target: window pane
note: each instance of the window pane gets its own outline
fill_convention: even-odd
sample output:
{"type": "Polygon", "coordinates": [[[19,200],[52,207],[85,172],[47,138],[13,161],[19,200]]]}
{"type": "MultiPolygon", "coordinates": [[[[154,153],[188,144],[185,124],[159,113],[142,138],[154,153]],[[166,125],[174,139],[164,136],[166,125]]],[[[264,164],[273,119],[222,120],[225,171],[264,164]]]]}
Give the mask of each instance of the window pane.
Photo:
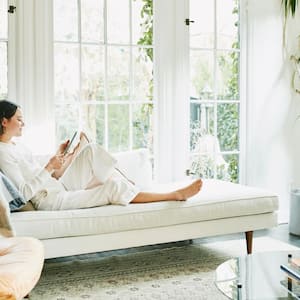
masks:
{"type": "Polygon", "coordinates": [[[108,0],[107,3],[107,37],[108,43],[114,43],[129,44],[129,0],[108,0]]]}
{"type": "Polygon", "coordinates": [[[191,174],[196,175],[197,177],[206,178],[204,179],[210,178],[214,178],[214,168],[215,170],[214,161],[214,154],[210,154],[212,155],[193,155],[190,159],[190,170],[191,174]]]}
{"type": "Polygon", "coordinates": [[[209,51],[196,51],[190,50],[190,76],[191,84],[190,97],[197,99],[214,99],[214,80],[213,75],[214,67],[213,52],[209,51]]]}
{"type": "Polygon", "coordinates": [[[223,49],[239,48],[239,17],[238,0],[231,0],[224,2],[224,0],[217,0],[217,47],[223,49]]]}
{"type": "Polygon", "coordinates": [[[189,27],[190,33],[190,46],[193,47],[209,48],[213,48],[214,44],[214,1],[200,0],[190,0],[190,9],[189,7],[190,15],[190,19],[194,21],[194,23],[191,23],[189,27]]]}
{"type": "Polygon", "coordinates": [[[87,133],[91,140],[96,142],[101,145],[104,145],[104,141],[105,123],[104,119],[105,117],[105,110],[104,105],[100,105],[96,104],[98,105],[83,105],[82,108],[83,131],[87,133]]]}
{"type": "Polygon", "coordinates": [[[153,127],[152,129],[153,105],[151,104],[138,104],[133,106],[133,119],[132,123],[133,129],[133,148],[148,148],[153,153],[153,127]]]}
{"type": "Polygon", "coordinates": [[[222,165],[217,166],[217,179],[225,180],[233,182],[239,182],[239,155],[237,154],[233,154],[231,155],[223,155],[224,162],[226,162],[222,165]]]}
{"type": "Polygon", "coordinates": [[[5,42],[1,42],[0,45],[0,99],[8,98],[7,97],[8,91],[8,87],[7,68],[7,43],[5,42]]]}
{"type": "Polygon", "coordinates": [[[239,100],[239,52],[223,51],[219,51],[217,58],[217,90],[218,94],[217,95],[218,99],[224,99],[239,100]]]}
{"type": "Polygon", "coordinates": [[[220,142],[221,151],[239,151],[239,104],[218,104],[217,115],[218,125],[217,123],[218,138],[220,142]]]}
{"type": "Polygon", "coordinates": [[[152,45],[153,41],[152,42],[153,34],[153,1],[133,0],[132,3],[132,34],[133,44],[146,45],[152,45]]]}
{"type": "Polygon", "coordinates": [[[114,152],[124,151],[129,149],[129,105],[124,105],[112,104],[108,106],[108,147],[109,151],[114,152]]]}
{"type": "Polygon", "coordinates": [[[208,152],[204,148],[203,142],[203,138],[208,134],[213,134],[214,130],[214,108],[213,104],[209,103],[191,103],[190,106],[190,149],[192,152],[199,153],[208,152]]]}
{"type": "Polygon", "coordinates": [[[78,19],[77,0],[67,0],[69,1],[54,0],[54,41],[78,41],[78,19]]]}
{"type": "Polygon", "coordinates": [[[78,122],[79,118],[78,107],[77,105],[65,104],[63,105],[56,105],[55,112],[56,135],[57,139],[57,145],[64,141],[71,138],[76,130],[78,130],[78,122]]]}
{"type": "MultiPolygon", "coordinates": [[[[85,131],[90,136],[92,140],[104,145],[112,152],[121,151],[139,147],[148,147],[153,153],[152,120],[153,103],[145,103],[153,100],[153,58],[152,35],[153,19],[152,0],[80,0],[68,0],[64,2],[59,0],[54,0],[54,7],[55,37],[54,48],[55,102],[61,108],[57,119],[71,124],[85,131]],[[76,115],[69,118],[64,118],[63,110],[68,112],[69,108],[68,103],[76,110],[76,115]],[[136,45],[131,45],[130,37],[136,45]]],[[[64,135],[68,139],[70,135],[64,127],[58,129],[60,140],[64,135]]]]}
{"type": "Polygon", "coordinates": [[[108,60],[107,65],[108,63],[108,98],[114,100],[129,99],[129,65],[130,60],[129,53],[128,49],[123,47],[108,47],[107,50],[108,60]]]}
{"type": "Polygon", "coordinates": [[[137,99],[145,101],[146,100],[152,100],[153,96],[153,61],[152,63],[153,55],[153,48],[140,48],[138,49],[133,49],[133,91],[132,93],[133,99],[137,99]]]}
{"type": "Polygon", "coordinates": [[[0,39],[7,39],[8,37],[8,32],[7,34],[8,28],[8,21],[7,17],[8,15],[7,11],[8,9],[7,4],[7,0],[0,0],[0,39]]]}
{"type": "Polygon", "coordinates": [[[82,99],[85,100],[104,100],[104,65],[105,67],[104,58],[104,46],[88,45],[83,45],[82,48],[82,99]]]}
{"type": "Polygon", "coordinates": [[[82,0],[81,3],[81,38],[83,42],[103,42],[104,38],[104,0],[82,0]]]}
{"type": "Polygon", "coordinates": [[[79,90],[79,51],[78,46],[72,45],[56,44],[54,51],[55,55],[54,59],[55,77],[55,97],[58,102],[64,100],[69,101],[73,101],[78,100],[79,90]]]}

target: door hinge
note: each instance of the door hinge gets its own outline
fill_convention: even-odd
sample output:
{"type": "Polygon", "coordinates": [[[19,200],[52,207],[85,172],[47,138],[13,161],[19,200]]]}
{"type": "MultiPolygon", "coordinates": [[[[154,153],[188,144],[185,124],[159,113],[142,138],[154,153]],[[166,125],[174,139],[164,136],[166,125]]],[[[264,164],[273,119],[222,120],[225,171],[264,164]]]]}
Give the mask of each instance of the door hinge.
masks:
{"type": "Polygon", "coordinates": [[[191,171],[190,169],[187,169],[185,173],[186,173],[186,176],[195,175],[196,175],[196,173],[191,171]]]}
{"type": "Polygon", "coordinates": [[[185,23],[188,27],[190,24],[190,23],[194,23],[194,21],[187,18],[186,20],[185,18],[185,23]]]}
{"type": "Polygon", "coordinates": [[[13,14],[16,9],[16,6],[14,6],[10,5],[8,11],[8,13],[12,13],[13,14]]]}

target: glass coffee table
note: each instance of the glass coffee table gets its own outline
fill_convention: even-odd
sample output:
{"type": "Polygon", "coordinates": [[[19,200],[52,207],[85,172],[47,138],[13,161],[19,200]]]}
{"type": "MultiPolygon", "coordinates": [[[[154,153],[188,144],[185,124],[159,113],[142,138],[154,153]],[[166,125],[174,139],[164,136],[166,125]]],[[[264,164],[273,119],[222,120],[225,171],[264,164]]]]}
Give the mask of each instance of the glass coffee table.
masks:
{"type": "Polygon", "coordinates": [[[300,257],[300,251],[283,251],[277,252],[272,252],[255,253],[251,255],[230,259],[220,265],[216,270],[216,285],[219,290],[230,299],[253,299],[257,300],[278,299],[300,299],[300,286],[299,282],[289,280],[285,272],[280,269],[280,264],[287,264],[288,260],[288,255],[290,254],[294,257],[300,257]]]}

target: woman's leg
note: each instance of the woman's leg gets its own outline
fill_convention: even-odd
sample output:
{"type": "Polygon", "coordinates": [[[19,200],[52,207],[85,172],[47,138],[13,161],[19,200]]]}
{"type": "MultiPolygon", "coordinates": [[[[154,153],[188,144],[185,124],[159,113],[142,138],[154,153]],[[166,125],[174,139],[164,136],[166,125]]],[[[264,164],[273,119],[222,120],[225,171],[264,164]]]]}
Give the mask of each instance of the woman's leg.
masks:
{"type": "Polygon", "coordinates": [[[67,190],[89,189],[93,188],[98,185],[103,184],[110,176],[114,171],[114,164],[116,160],[100,146],[96,144],[88,144],[83,148],[73,160],[60,179],[63,184],[67,190]]]}
{"type": "Polygon", "coordinates": [[[193,196],[199,192],[202,186],[202,180],[198,179],[191,184],[181,189],[167,193],[153,193],[141,192],[137,194],[135,198],[130,202],[132,203],[145,203],[150,202],[165,201],[172,200],[183,201],[193,196]]]}

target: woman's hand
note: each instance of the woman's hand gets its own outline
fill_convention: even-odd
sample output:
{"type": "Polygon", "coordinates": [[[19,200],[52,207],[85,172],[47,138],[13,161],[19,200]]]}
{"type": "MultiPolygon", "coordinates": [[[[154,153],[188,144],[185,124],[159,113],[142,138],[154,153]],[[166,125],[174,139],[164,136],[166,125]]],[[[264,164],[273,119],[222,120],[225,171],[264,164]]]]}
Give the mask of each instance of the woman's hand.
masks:
{"type": "Polygon", "coordinates": [[[65,160],[63,154],[58,154],[60,155],[56,155],[52,157],[51,157],[48,163],[45,168],[49,173],[52,173],[53,170],[57,170],[61,168],[64,163],[65,160]]]}
{"type": "Polygon", "coordinates": [[[70,141],[71,140],[67,140],[67,141],[61,144],[60,145],[56,153],[58,155],[63,155],[65,150],[67,147],[70,141]]]}
{"type": "MultiPolygon", "coordinates": [[[[67,168],[71,163],[74,157],[74,153],[72,152],[73,153],[68,153],[64,155],[63,154],[57,155],[51,158],[48,164],[49,164],[49,169],[51,169],[50,173],[51,173],[52,177],[59,179],[64,173],[67,168]],[[53,171],[54,169],[54,172],[52,172],[53,171]],[[53,162],[52,160],[53,158],[53,162]]],[[[47,166],[48,166],[47,164],[46,168],[47,170],[47,166]]]]}

